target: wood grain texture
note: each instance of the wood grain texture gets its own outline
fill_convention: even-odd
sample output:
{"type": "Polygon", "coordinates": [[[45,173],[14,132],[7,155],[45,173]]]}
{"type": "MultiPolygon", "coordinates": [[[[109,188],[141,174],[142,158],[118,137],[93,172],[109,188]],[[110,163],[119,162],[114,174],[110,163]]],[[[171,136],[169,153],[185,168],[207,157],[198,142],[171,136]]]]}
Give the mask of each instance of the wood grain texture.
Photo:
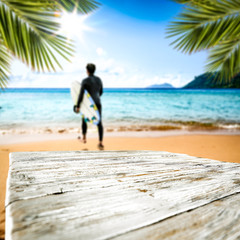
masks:
{"type": "MultiPolygon", "coordinates": [[[[189,239],[199,234],[198,239],[207,239],[212,233],[217,235],[219,224],[221,232],[227,232],[230,227],[233,231],[230,240],[240,236],[239,230],[240,170],[240,164],[232,163],[226,163],[212,160],[193,157],[182,154],[174,154],[166,152],[138,151],[106,151],[104,152],[42,152],[12,153],[10,157],[10,169],[8,178],[6,200],[6,239],[96,239],[108,239],[112,238],[127,239],[148,239],[148,233],[151,239],[169,239],[167,235],[175,239],[181,239],[181,233],[186,235],[189,227],[189,239]],[[230,223],[226,225],[220,214],[226,214],[230,223]],[[158,225],[165,229],[158,238],[158,225]],[[202,217],[206,216],[205,221],[197,221],[202,211],[202,217]],[[209,235],[205,234],[205,229],[209,229],[209,235]],[[222,202],[218,209],[216,202],[222,202]],[[179,234],[169,234],[171,230],[179,234]],[[231,206],[231,211],[225,210],[231,206]],[[184,221],[185,227],[180,226],[184,221]],[[198,224],[192,225],[193,221],[198,224]]],[[[223,238],[210,238],[214,239],[225,239],[223,238]]]]}
{"type": "Polygon", "coordinates": [[[212,239],[216,240],[220,239],[233,240],[240,238],[240,198],[239,194],[235,194],[237,195],[232,195],[213,202],[200,207],[193,210],[182,213],[183,214],[176,215],[164,220],[146,227],[115,237],[114,240],[130,240],[134,239],[143,240],[164,239],[173,240],[177,239],[192,240],[200,240],[207,239],[212,240],[212,239]]]}

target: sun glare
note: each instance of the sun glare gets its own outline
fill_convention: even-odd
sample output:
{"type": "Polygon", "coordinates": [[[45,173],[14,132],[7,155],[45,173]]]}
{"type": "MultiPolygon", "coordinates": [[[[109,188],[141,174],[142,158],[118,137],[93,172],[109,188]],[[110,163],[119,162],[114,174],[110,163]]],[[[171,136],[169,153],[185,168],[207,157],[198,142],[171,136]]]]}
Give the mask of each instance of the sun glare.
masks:
{"type": "Polygon", "coordinates": [[[86,25],[85,20],[90,16],[88,15],[80,15],[75,12],[71,13],[64,12],[61,17],[60,20],[61,28],[60,32],[65,35],[69,38],[76,38],[81,41],[83,41],[83,33],[87,31],[92,31],[93,29],[86,25]]]}

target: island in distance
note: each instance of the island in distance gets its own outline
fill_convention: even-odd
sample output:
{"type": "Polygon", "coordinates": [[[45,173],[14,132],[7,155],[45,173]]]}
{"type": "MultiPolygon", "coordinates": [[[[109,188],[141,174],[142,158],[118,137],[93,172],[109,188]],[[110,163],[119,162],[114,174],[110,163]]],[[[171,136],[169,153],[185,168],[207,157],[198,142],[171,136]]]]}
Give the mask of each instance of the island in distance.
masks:
{"type": "Polygon", "coordinates": [[[214,89],[212,88],[219,89],[229,89],[227,88],[239,89],[240,87],[240,74],[236,75],[235,77],[230,80],[226,80],[218,81],[216,80],[216,76],[217,72],[211,73],[211,74],[207,72],[205,73],[195,77],[193,80],[181,88],[176,88],[171,85],[172,84],[167,83],[150,85],[151,86],[146,87],[146,89],[214,89]]]}
{"type": "Polygon", "coordinates": [[[195,79],[182,88],[187,89],[210,89],[215,88],[219,89],[234,88],[240,88],[240,74],[239,74],[230,80],[232,81],[225,80],[219,81],[217,81],[215,77],[216,77],[217,72],[211,74],[209,73],[205,73],[201,75],[195,77],[195,79]]]}
{"type": "Polygon", "coordinates": [[[174,89],[174,88],[171,84],[167,83],[162,83],[164,84],[156,84],[148,86],[147,89],[174,89]]]}

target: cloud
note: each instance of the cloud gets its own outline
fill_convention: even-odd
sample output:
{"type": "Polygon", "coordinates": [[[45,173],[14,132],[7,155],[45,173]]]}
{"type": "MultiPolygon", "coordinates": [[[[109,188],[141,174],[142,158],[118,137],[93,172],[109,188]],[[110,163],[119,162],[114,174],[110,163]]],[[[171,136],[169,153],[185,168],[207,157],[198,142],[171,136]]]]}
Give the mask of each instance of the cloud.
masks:
{"type": "MultiPolygon", "coordinates": [[[[169,83],[176,87],[180,87],[184,85],[183,75],[179,74],[176,75],[172,74],[159,75],[151,76],[146,74],[141,70],[124,67],[114,59],[110,58],[109,59],[105,58],[106,59],[96,59],[95,63],[97,67],[96,75],[100,77],[103,81],[104,87],[118,87],[122,88],[127,87],[146,87],[155,84],[169,83]]],[[[26,74],[21,75],[12,77],[10,83],[9,87],[19,87],[42,88],[66,88],[70,87],[72,81],[80,81],[86,77],[85,67],[86,61],[79,59],[78,64],[74,65],[66,71],[60,73],[42,74],[38,74],[30,72],[26,74]],[[81,62],[81,69],[77,66],[81,62]]]]}
{"type": "Polygon", "coordinates": [[[107,55],[106,51],[102,48],[100,47],[99,46],[96,50],[97,55],[100,56],[106,56],[107,55]]]}
{"type": "MultiPolygon", "coordinates": [[[[108,56],[105,50],[100,47],[88,54],[78,54],[72,59],[72,63],[68,62],[64,64],[64,70],[55,73],[39,74],[31,72],[31,70],[24,67],[24,71],[20,70],[18,71],[15,70],[9,85],[9,87],[25,87],[56,88],[66,88],[70,87],[72,81],[76,80],[80,81],[87,76],[85,67],[88,62],[92,62],[95,63],[97,68],[96,75],[102,79],[105,87],[146,87],[155,84],[169,83],[176,87],[181,87],[191,80],[192,78],[182,73],[172,74],[159,74],[159,75],[148,73],[143,69],[139,69],[138,66],[134,66],[128,63],[120,62],[113,58],[108,56]]],[[[22,67],[22,64],[18,65],[22,67]]]]}

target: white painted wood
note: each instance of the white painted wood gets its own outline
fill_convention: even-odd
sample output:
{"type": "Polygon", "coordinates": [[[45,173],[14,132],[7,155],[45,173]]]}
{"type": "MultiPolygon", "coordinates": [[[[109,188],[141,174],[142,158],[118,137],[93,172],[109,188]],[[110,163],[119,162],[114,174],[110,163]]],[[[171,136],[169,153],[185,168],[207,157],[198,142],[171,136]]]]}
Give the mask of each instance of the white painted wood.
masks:
{"type": "Polygon", "coordinates": [[[192,240],[202,240],[206,239],[213,240],[218,240],[222,239],[231,240],[240,239],[240,194],[235,194],[219,200],[213,202],[203,206],[195,209],[189,212],[186,212],[151,225],[119,236],[112,239],[117,240],[130,240],[134,239],[141,240],[146,240],[164,239],[173,240],[177,239],[192,240]]]}
{"type": "MultiPolygon", "coordinates": [[[[176,225],[183,221],[177,219],[182,215],[188,215],[202,208],[204,213],[209,210],[204,210],[208,205],[210,209],[218,209],[213,207],[216,201],[227,197],[231,200],[225,202],[225,207],[233,201],[235,206],[232,211],[235,217],[239,217],[240,183],[240,164],[223,162],[164,152],[134,151],[116,151],[94,152],[42,152],[12,153],[10,157],[10,168],[7,186],[6,203],[6,239],[85,239],[107,239],[117,237],[121,239],[135,239],[149,232],[156,232],[153,227],[173,219],[172,227],[176,219],[176,225]]],[[[216,229],[212,220],[203,225],[199,224],[195,231],[200,234],[198,239],[202,239],[205,227],[208,223],[213,233],[216,229]]],[[[190,226],[192,217],[186,217],[186,226],[190,226]]],[[[226,226],[219,220],[223,232],[227,230],[226,226]]],[[[212,210],[213,219],[218,218],[218,214],[212,210]]],[[[182,239],[177,234],[173,239],[182,239]]]]}

